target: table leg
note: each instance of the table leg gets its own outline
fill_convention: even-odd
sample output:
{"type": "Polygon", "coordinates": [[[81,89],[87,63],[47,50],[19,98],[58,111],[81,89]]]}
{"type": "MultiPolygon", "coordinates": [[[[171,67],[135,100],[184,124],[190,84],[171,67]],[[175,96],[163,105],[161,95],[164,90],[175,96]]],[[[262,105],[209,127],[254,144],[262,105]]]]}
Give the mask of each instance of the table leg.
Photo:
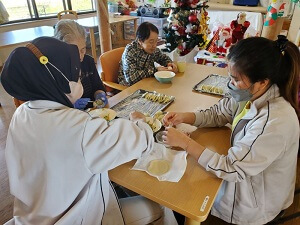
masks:
{"type": "Polygon", "coordinates": [[[185,220],[185,225],[199,225],[202,223],[197,221],[196,221],[186,217],[185,220]]]}
{"type": "Polygon", "coordinates": [[[92,52],[92,56],[94,59],[95,63],[97,63],[97,58],[96,49],[96,45],[94,33],[94,29],[93,28],[89,28],[90,36],[91,48],[92,52]]]}

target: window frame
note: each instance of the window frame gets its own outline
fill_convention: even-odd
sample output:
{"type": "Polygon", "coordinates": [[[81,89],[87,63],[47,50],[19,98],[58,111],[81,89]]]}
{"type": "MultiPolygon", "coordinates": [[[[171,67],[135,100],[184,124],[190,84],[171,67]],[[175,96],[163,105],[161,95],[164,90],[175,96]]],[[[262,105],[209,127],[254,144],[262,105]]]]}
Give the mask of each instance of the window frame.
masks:
{"type": "MultiPolygon", "coordinates": [[[[35,0],[26,0],[29,14],[30,14],[31,18],[9,21],[5,23],[0,24],[0,28],[3,25],[13,24],[25,22],[35,21],[39,21],[49,19],[57,18],[57,15],[47,16],[40,17],[40,16],[37,9],[36,2],[35,0]]],[[[71,0],[61,0],[63,4],[63,10],[72,10],[72,5],[71,0]]],[[[91,13],[96,12],[96,9],[92,10],[89,10],[77,12],[78,15],[82,15],[91,13]]],[[[96,8],[96,6],[94,0],[88,0],[91,1],[92,8],[96,8]]]]}

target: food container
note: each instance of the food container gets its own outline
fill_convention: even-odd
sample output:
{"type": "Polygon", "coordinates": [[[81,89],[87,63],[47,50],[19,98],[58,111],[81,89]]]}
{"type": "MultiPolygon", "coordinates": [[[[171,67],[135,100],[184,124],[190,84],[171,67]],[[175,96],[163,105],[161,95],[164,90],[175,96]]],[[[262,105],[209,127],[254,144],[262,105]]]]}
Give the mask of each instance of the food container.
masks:
{"type": "Polygon", "coordinates": [[[154,74],[154,75],[157,80],[161,83],[170,83],[175,75],[175,73],[170,71],[159,71],[154,74]]]}
{"type": "Polygon", "coordinates": [[[193,90],[199,92],[212,94],[217,95],[226,96],[224,95],[229,95],[229,90],[227,86],[228,80],[229,82],[229,77],[216,74],[211,74],[206,77],[206,78],[202,80],[194,86],[193,90]]]}

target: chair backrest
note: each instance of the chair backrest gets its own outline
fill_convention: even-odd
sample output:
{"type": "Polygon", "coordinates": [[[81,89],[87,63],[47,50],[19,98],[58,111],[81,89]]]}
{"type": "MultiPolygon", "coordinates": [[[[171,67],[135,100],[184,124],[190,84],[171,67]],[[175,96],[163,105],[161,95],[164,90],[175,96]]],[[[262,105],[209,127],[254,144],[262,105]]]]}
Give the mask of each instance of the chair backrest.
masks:
{"type": "Polygon", "coordinates": [[[75,20],[78,19],[78,16],[76,11],[70,10],[65,10],[63,11],[62,11],[57,14],[58,20],[65,19],[71,19],[75,20]]]}
{"type": "MultiPolygon", "coordinates": [[[[119,47],[121,48],[117,48],[104,53],[100,56],[100,60],[102,69],[102,81],[107,81],[115,83],[118,83],[119,65],[122,55],[124,51],[125,47],[119,47]]],[[[106,87],[107,91],[112,91],[113,89],[109,87],[106,87]]]]}

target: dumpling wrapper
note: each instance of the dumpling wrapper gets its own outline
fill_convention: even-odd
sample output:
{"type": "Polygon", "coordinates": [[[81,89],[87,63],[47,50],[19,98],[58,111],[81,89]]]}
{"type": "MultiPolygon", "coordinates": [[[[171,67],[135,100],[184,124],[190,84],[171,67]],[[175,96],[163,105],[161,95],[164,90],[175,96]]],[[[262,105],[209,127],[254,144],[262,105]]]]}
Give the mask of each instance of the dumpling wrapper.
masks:
{"type": "Polygon", "coordinates": [[[170,162],[166,160],[161,159],[158,159],[150,161],[149,166],[148,164],[147,170],[149,173],[154,175],[159,176],[166,173],[170,170],[170,162]]]}

